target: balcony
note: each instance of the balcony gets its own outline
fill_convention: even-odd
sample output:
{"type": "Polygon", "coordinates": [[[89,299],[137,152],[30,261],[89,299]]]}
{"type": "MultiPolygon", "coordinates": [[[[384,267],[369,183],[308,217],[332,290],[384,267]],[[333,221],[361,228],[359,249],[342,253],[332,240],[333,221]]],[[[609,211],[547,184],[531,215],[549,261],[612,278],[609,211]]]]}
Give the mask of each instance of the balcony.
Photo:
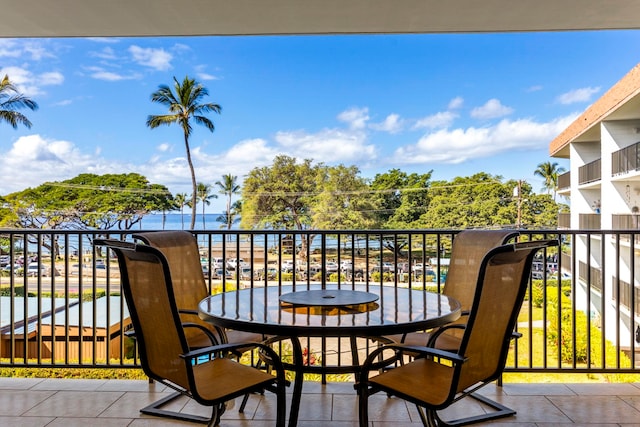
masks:
{"type": "Polygon", "coordinates": [[[571,185],[570,180],[570,171],[568,171],[558,176],[558,192],[564,193],[565,191],[569,190],[571,185]]]}
{"type": "Polygon", "coordinates": [[[612,153],[612,176],[620,175],[636,171],[640,169],[640,143],[636,143],[634,144],[612,153]]]}
{"type": "Polygon", "coordinates": [[[579,167],[578,171],[579,175],[578,180],[578,184],[582,185],[596,182],[601,180],[601,158],[596,160],[579,167]]]}
{"type": "MultiPolygon", "coordinates": [[[[590,263],[598,249],[614,252],[600,254],[602,259],[624,260],[634,248],[619,232],[599,230],[599,223],[579,230],[522,230],[521,239],[558,238],[563,244],[561,254],[545,253],[537,260],[529,294],[521,312],[517,329],[524,337],[514,342],[505,372],[505,387],[493,390],[519,411],[517,423],[550,422],[583,424],[581,415],[567,415],[570,406],[583,408],[583,413],[598,404],[614,409],[623,396],[640,395],[639,387],[626,384],[608,385],[536,384],[521,384],[524,377],[535,383],[539,374],[579,374],[615,382],[619,375],[640,373],[640,345],[635,335],[640,299],[637,276],[623,277],[614,268],[603,270],[590,263]],[[576,319],[568,329],[562,328],[562,340],[550,339],[561,316],[553,307],[562,293],[568,293],[562,318],[576,319]],[[602,339],[603,325],[617,325],[616,340],[602,339]],[[560,287],[558,271],[577,279],[560,287]],[[572,342],[583,342],[590,349],[585,356],[572,342]],[[586,305],[599,313],[588,316],[580,309],[586,305]],[[519,377],[510,383],[510,375],[519,377]],[[605,240],[615,244],[602,245],[605,240]]],[[[0,279],[0,367],[15,369],[83,368],[94,369],[139,369],[135,346],[124,334],[129,327],[127,308],[120,296],[119,268],[112,255],[90,244],[96,236],[133,240],[131,232],[104,233],[93,231],[33,230],[3,230],[0,235],[8,252],[3,257],[9,260],[0,279]],[[30,259],[44,273],[24,274],[24,269],[10,260],[30,259]]],[[[396,287],[408,287],[440,291],[446,277],[452,241],[457,231],[428,230],[282,231],[221,231],[196,231],[207,284],[212,293],[248,287],[331,282],[346,288],[363,281],[396,287]]],[[[76,417],[99,418],[117,416],[141,422],[137,409],[163,391],[145,381],[87,380],[56,380],[0,379],[0,388],[25,397],[20,411],[9,404],[2,414],[9,416],[76,417]],[[100,405],[78,405],[87,413],[64,413],[60,407],[79,397],[103,401],[100,405]],[[123,413],[111,408],[126,404],[118,400],[129,393],[131,402],[123,413]],[[56,404],[65,395],[65,404],[56,404]]],[[[339,420],[349,426],[356,417],[352,377],[325,375],[305,383],[302,413],[310,419],[339,420]]],[[[335,348],[328,343],[301,336],[301,342],[327,364],[340,365],[350,363],[349,348],[335,348]]],[[[389,411],[378,413],[380,422],[405,419],[418,423],[413,409],[384,398],[379,404],[389,405],[389,411]]],[[[269,408],[257,404],[243,416],[232,410],[225,415],[228,425],[246,425],[246,419],[269,420],[269,408]]],[[[4,390],[0,398],[9,398],[4,390]]]]}

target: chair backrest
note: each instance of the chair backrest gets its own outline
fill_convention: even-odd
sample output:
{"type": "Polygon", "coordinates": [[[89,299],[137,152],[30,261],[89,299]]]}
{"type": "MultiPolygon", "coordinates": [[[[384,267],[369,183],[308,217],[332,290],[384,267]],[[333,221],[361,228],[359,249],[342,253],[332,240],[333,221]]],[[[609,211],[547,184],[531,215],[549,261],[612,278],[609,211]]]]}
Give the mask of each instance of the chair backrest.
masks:
{"type": "Polygon", "coordinates": [[[515,324],[529,283],[532,261],[537,251],[543,248],[559,245],[556,239],[503,245],[490,250],[482,260],[473,302],[458,352],[467,358],[467,362],[462,364],[456,391],[461,391],[476,383],[492,381],[498,378],[505,366],[515,324]]]}
{"type": "Polygon", "coordinates": [[[208,292],[200,260],[199,248],[195,236],[188,231],[177,230],[175,231],[164,231],[137,233],[132,237],[160,250],[168,262],[171,273],[176,302],[179,309],[196,309],[200,301],[208,296],[208,292]]]}
{"type": "Polygon", "coordinates": [[[151,246],[126,244],[119,241],[95,239],[94,244],[106,246],[113,250],[118,259],[123,291],[135,331],[136,340],[140,351],[141,364],[146,375],[159,381],[168,380],[187,390],[190,389],[187,362],[179,356],[189,350],[183,330],[174,297],[169,266],[163,254],[151,246]]]}
{"type": "MultiPolygon", "coordinates": [[[[472,304],[479,271],[483,259],[489,250],[506,243],[520,234],[515,230],[464,230],[457,234],[453,240],[451,257],[443,291],[447,295],[455,298],[461,303],[462,311],[468,311],[472,304]]],[[[466,317],[461,319],[460,323],[466,322],[466,317]]]]}
{"type": "MultiPolygon", "coordinates": [[[[175,230],[177,231],[159,231],[139,233],[134,234],[133,237],[161,251],[168,263],[172,278],[175,301],[180,312],[183,322],[197,323],[210,332],[220,340],[219,332],[210,324],[202,320],[195,314],[200,301],[209,295],[200,260],[199,248],[195,236],[189,231],[175,230]]],[[[212,345],[209,337],[204,335],[204,331],[194,328],[190,328],[184,331],[192,347],[198,347],[202,345],[212,345]]]]}

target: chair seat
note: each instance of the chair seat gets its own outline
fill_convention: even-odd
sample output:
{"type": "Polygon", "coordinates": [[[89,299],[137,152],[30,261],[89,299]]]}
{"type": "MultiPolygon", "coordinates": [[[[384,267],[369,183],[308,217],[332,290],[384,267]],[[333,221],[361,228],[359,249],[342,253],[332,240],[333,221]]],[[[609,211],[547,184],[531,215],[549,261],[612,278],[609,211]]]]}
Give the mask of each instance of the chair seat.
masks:
{"type": "Polygon", "coordinates": [[[426,402],[435,407],[444,404],[447,400],[454,372],[454,368],[436,362],[431,359],[424,359],[418,359],[409,364],[405,364],[401,369],[392,369],[374,377],[369,379],[369,383],[377,385],[384,390],[393,390],[393,394],[410,401],[417,399],[422,402],[426,402]]]}
{"type": "Polygon", "coordinates": [[[209,362],[198,364],[193,367],[196,386],[199,396],[203,399],[210,401],[214,401],[232,396],[235,397],[245,394],[247,389],[259,389],[264,388],[275,381],[276,378],[272,375],[249,366],[243,365],[234,360],[225,358],[218,358],[209,362]],[[213,368],[209,365],[213,363],[213,368]]]}

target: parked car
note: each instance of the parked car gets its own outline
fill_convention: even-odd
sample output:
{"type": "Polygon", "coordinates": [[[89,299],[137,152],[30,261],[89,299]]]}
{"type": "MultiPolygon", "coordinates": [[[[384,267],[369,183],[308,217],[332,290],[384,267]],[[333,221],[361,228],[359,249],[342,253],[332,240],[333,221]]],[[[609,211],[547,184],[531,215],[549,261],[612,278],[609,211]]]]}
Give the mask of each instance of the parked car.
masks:
{"type": "Polygon", "coordinates": [[[36,263],[33,263],[28,265],[27,269],[25,270],[25,274],[30,277],[37,277],[38,275],[43,276],[47,276],[48,271],[48,267],[44,265],[40,265],[36,263]]]}

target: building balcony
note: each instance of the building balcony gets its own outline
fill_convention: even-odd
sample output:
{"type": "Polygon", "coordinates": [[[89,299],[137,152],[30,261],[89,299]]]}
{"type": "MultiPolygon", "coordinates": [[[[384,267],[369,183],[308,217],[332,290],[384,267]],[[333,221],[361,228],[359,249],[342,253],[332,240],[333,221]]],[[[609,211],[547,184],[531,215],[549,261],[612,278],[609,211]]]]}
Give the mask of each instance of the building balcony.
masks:
{"type": "MultiPolygon", "coordinates": [[[[584,416],[597,407],[597,414],[612,414],[605,420],[614,424],[618,413],[637,418],[639,406],[624,401],[640,394],[638,384],[572,384],[569,378],[562,384],[537,384],[541,375],[561,376],[572,374],[614,382],[621,375],[640,373],[640,343],[635,335],[640,313],[639,278],[633,269],[599,268],[603,259],[616,260],[622,265],[640,264],[629,260],[630,244],[601,245],[602,241],[623,242],[622,234],[590,227],[577,230],[522,230],[520,240],[557,239],[562,242],[561,251],[542,252],[534,264],[528,295],[520,315],[517,328],[523,337],[514,341],[504,374],[504,387],[489,389],[519,412],[513,423],[604,423],[603,418],[584,416]],[[576,319],[574,324],[562,329],[562,340],[554,339],[560,319],[556,301],[562,299],[563,318],[576,319]],[[582,343],[591,350],[586,359],[579,346],[571,343],[582,343]],[[603,326],[615,327],[612,336],[603,326]]],[[[132,232],[17,230],[0,231],[5,246],[0,287],[0,368],[46,370],[54,368],[105,369],[140,369],[134,342],[124,335],[130,327],[126,306],[120,298],[120,277],[116,258],[90,243],[99,236],[133,241],[132,232]],[[16,263],[19,259],[39,266],[32,276],[16,263]]],[[[394,287],[409,287],[437,292],[444,287],[455,230],[233,231],[195,231],[200,248],[202,266],[208,288],[213,293],[248,287],[333,283],[345,288],[365,282],[394,287]]],[[[73,424],[68,418],[81,417],[85,423],[95,419],[118,425],[144,425],[146,421],[137,411],[166,390],[160,386],[133,380],[41,380],[30,378],[0,378],[0,399],[15,399],[0,412],[0,425],[17,425],[35,422],[73,424]]],[[[357,415],[352,375],[336,378],[329,374],[305,382],[301,426],[319,425],[317,420],[352,426],[357,415]]],[[[252,396],[253,406],[243,414],[229,409],[222,425],[243,426],[261,420],[266,426],[273,420],[268,396],[252,396]]],[[[384,409],[376,413],[376,425],[420,423],[413,408],[386,397],[377,402],[384,409]]],[[[300,336],[302,344],[329,365],[342,366],[351,363],[350,348],[300,336]]]]}
{"type": "Polygon", "coordinates": [[[601,159],[598,159],[579,167],[578,172],[579,173],[578,180],[578,185],[584,185],[593,183],[597,182],[601,180],[601,159]]]}

